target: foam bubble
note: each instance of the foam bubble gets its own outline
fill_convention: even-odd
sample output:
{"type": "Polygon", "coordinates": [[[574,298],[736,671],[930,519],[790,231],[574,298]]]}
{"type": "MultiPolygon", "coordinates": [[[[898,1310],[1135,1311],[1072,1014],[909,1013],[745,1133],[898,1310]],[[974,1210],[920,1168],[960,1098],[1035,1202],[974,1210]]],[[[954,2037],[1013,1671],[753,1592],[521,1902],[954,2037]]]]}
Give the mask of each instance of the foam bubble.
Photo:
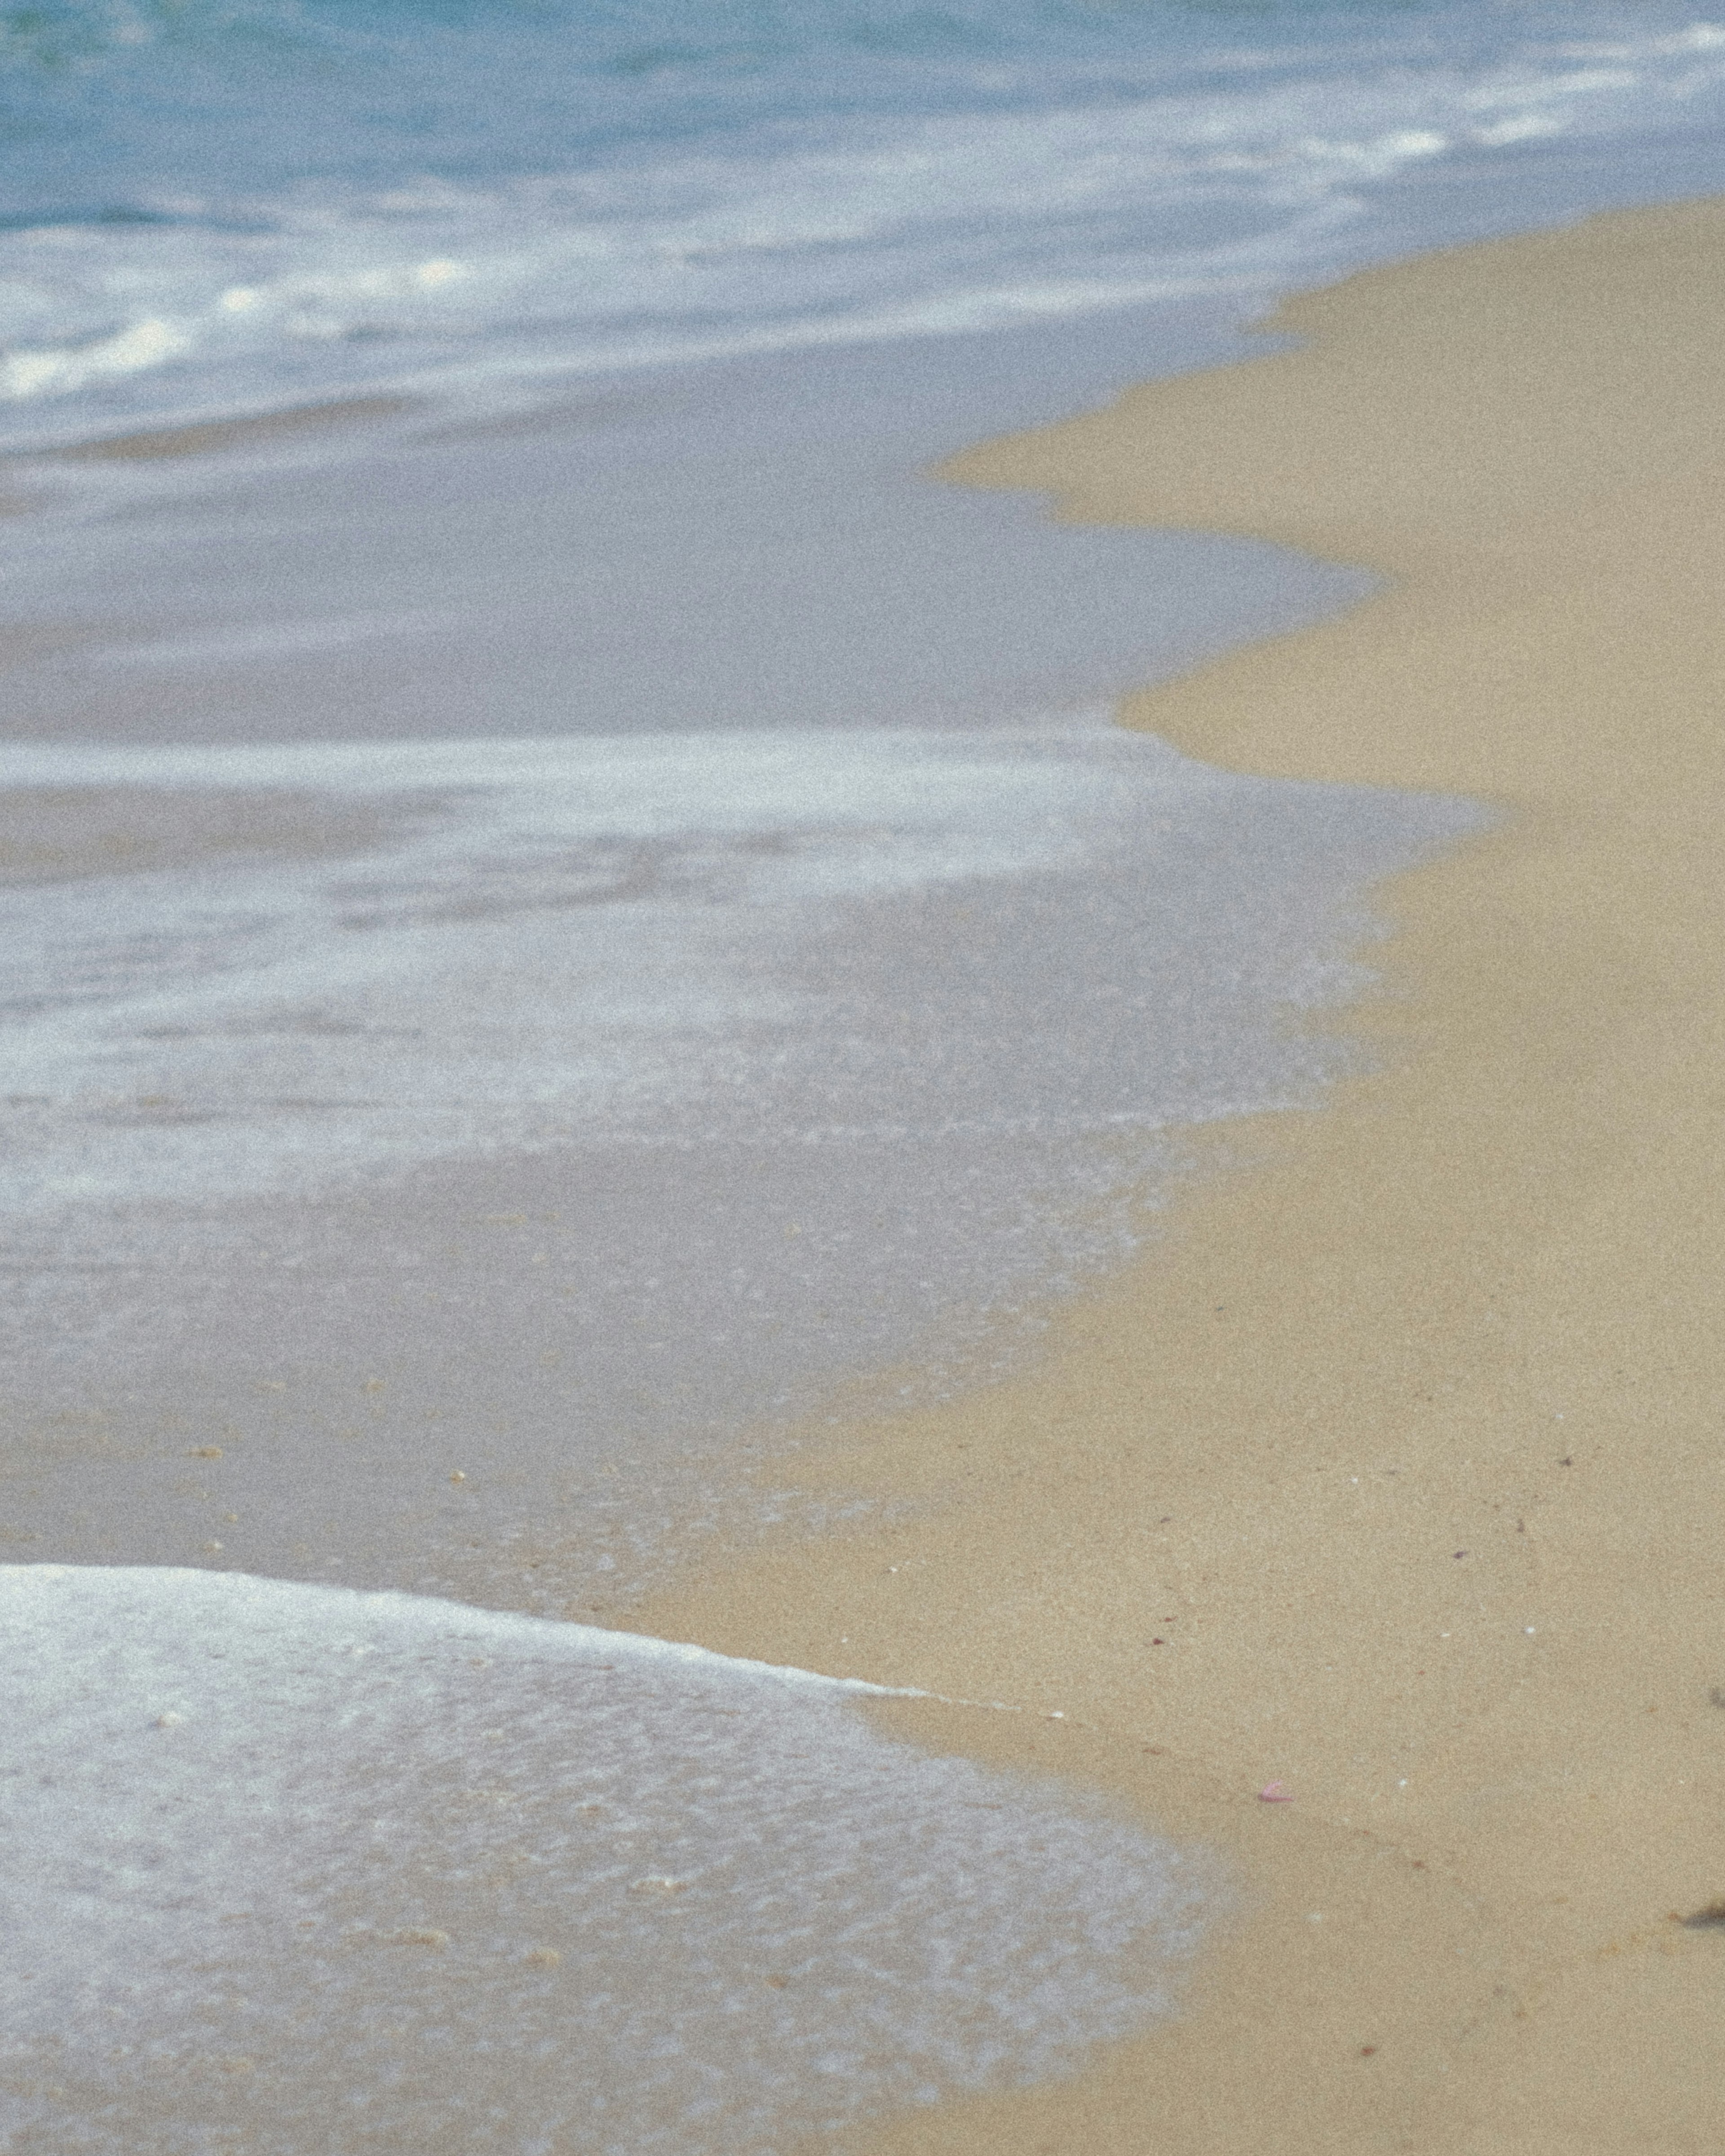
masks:
{"type": "Polygon", "coordinates": [[[151,315],[109,336],[82,344],[16,352],[0,362],[0,395],[19,399],[70,393],[105,379],[136,374],[158,367],[189,350],[194,340],[188,329],[151,315]]]}

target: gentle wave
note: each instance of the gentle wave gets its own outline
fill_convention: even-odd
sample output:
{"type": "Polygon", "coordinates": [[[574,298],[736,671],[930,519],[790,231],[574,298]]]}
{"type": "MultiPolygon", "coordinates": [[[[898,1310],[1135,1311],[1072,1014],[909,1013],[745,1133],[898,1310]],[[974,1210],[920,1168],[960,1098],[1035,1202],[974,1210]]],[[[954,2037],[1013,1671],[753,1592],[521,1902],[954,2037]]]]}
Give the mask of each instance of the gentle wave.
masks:
{"type": "Polygon", "coordinates": [[[1077,1796],[910,1751],[874,1735],[848,1703],[864,1688],[636,1637],[411,1598],[180,1569],[0,1567],[1,1696],[11,1750],[0,1929],[0,2130],[86,2151],[172,2156],[239,2127],[260,2156],[335,2155],[390,2141],[485,2152],[577,2145],[614,2156],[737,2156],[947,2092],[1022,2086],[1161,2017],[1219,1895],[1202,1863],[1077,1796]]]}
{"type": "MultiPolygon", "coordinates": [[[[20,443],[88,420],[256,408],[368,383],[643,365],[851,339],[936,333],[1206,290],[1264,289],[1312,271],[1381,192],[1424,167],[1499,162],[1553,144],[1717,126],[1725,102],[1725,27],[1661,9],[1618,7],[1502,10],[1491,38],[1445,9],[1276,15],[1276,42],[1243,46],[1235,22],[1162,10],[1129,15],[1104,46],[1093,23],[1037,9],[996,26],[988,57],[958,41],[941,56],[907,59],[908,16],[879,10],[880,38],[838,71],[793,68],[823,11],[765,11],[788,41],[776,57],[741,58],[691,87],[690,63],[668,57],[635,79],[583,46],[578,9],[560,45],[505,10],[477,18],[461,40],[400,13],[370,18],[356,84],[326,80],[290,42],[258,67],[199,75],[203,106],[168,140],[153,65],[169,48],[167,18],[142,17],[137,75],[95,69],[82,150],[19,159],[0,241],[0,390],[20,443]],[[472,73],[458,109],[444,76],[465,59],[472,73]],[[382,111],[348,109],[369,88],[382,111]]],[[[722,8],[694,22],[721,44],[738,18],[722,8]]],[[[304,28],[354,37],[356,18],[307,18],[304,28]]]]}

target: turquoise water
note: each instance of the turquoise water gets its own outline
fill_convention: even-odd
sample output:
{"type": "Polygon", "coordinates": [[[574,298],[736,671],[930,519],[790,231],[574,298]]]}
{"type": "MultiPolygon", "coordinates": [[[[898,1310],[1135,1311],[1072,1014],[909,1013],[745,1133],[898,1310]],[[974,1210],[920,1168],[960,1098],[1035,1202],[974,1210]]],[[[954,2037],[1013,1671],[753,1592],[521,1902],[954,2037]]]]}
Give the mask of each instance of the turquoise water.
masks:
{"type": "Polygon", "coordinates": [[[1266,292],[1404,240],[1409,187],[1424,191],[1411,237],[1444,237],[1466,191],[1510,220],[1567,159],[1584,196],[1623,191],[1623,172],[1656,144],[1674,167],[1705,155],[1725,113],[1725,26],[1682,4],[1240,5],[799,0],[798,4],[501,0],[443,4],[321,0],[45,0],[0,17],[0,415],[13,441],[325,397],[377,383],[474,382],[977,328],[1193,295],[1266,292]]]}

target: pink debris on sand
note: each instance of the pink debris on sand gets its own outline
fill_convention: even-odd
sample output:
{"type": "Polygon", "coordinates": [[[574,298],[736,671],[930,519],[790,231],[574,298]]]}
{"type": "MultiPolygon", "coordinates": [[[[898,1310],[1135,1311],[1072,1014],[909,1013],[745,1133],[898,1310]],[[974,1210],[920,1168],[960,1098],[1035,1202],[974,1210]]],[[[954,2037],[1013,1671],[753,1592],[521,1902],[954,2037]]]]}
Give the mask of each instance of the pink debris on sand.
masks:
{"type": "Polygon", "coordinates": [[[1259,1800],[1265,1803],[1274,1804],[1293,1802],[1291,1793],[1286,1792],[1280,1781],[1271,1781],[1258,1792],[1259,1800]]]}

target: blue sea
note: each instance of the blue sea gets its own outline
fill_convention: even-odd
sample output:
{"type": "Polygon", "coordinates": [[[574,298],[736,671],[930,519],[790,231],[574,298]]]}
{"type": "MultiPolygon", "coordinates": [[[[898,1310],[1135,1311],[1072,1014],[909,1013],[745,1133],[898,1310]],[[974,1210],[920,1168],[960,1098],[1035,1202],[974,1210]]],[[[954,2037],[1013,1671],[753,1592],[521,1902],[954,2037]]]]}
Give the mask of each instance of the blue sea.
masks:
{"type": "Polygon", "coordinates": [[[1368,598],[1363,572],[1239,540],[1057,526],[1036,500],[964,493],[932,475],[949,451],[1100,403],[1132,381],[1240,357],[1279,295],[1414,251],[1717,187],[1725,17],[1679,5],[1073,0],[17,0],[0,13],[0,1150],[1,1520],[0,2142],[100,2156],[473,2152],[765,2156],[967,2092],[1020,2088],[1153,2027],[1178,2044],[1183,1983],[1237,1887],[1218,1861],[1074,1789],[918,1755],[862,1717],[885,1673],[842,1640],[820,1671],[783,1671],[637,1635],[630,1609],[694,1559],[883,1521],[872,1496],[811,1497],[798,1460],[848,1419],[986,1384],[1034,1358],[1060,1302],[1153,1252],[1198,1127],[1316,1107],[1362,1060],[1334,1014],[1372,989],[1384,878],[1484,826],[1474,803],[1219,772],[1111,723],[1118,692],[1368,598]]]}
{"type": "Polygon", "coordinates": [[[1725,108],[1725,23],[1665,2],[1335,5],[1188,0],[38,0],[0,23],[0,410],[14,443],[280,405],[370,388],[521,382],[848,342],[928,336],[1222,295],[1242,313],[1278,289],[1386,250],[1518,223],[1561,207],[1706,183],[1725,108]]]}

